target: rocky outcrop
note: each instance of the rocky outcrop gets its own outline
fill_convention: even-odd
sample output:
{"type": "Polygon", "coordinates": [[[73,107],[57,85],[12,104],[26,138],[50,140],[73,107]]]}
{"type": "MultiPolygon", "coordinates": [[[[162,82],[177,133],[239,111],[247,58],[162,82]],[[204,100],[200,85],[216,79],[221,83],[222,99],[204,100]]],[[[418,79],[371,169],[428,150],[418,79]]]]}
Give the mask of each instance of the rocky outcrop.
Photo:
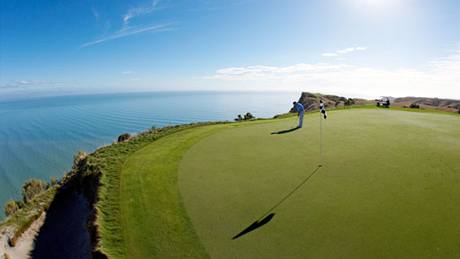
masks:
{"type": "MultiPolygon", "coordinates": [[[[346,106],[372,104],[373,102],[369,100],[362,99],[356,98],[349,98],[340,96],[332,95],[328,95],[318,94],[307,92],[302,92],[302,93],[298,101],[303,105],[306,111],[309,111],[319,109],[319,101],[322,100],[325,104],[326,107],[331,108],[341,108],[346,106]]],[[[290,112],[295,112],[292,108],[290,112]]]]}

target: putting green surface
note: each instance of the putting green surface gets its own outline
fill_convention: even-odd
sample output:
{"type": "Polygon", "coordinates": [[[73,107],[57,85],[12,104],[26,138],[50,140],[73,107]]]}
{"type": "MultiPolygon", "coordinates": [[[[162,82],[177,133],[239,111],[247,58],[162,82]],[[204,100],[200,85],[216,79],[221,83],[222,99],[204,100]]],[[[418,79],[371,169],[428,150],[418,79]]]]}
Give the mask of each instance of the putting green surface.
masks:
{"type": "Polygon", "coordinates": [[[292,191],[317,168],[319,161],[319,118],[317,114],[306,115],[304,128],[284,134],[270,134],[274,132],[288,129],[295,125],[295,118],[248,123],[206,126],[187,130],[164,137],[133,154],[125,163],[121,173],[120,200],[123,243],[128,258],[202,258],[206,257],[217,258],[457,258],[460,253],[460,140],[460,120],[458,116],[383,110],[354,109],[345,111],[331,112],[329,118],[323,122],[323,166],[303,185],[272,211],[276,215],[265,225],[234,240],[232,238],[260,217],[292,191]]]}

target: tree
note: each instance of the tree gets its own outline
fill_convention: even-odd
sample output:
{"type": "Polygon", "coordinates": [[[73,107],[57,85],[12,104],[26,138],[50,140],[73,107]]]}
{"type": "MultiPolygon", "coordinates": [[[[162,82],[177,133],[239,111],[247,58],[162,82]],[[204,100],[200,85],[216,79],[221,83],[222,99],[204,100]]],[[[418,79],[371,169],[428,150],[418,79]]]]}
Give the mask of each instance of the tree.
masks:
{"type": "Polygon", "coordinates": [[[9,200],[4,206],[4,212],[6,216],[9,216],[13,214],[20,208],[19,204],[15,201],[13,200],[9,200]]]}
{"type": "Polygon", "coordinates": [[[44,181],[37,179],[30,179],[23,184],[22,191],[23,201],[26,203],[30,202],[35,196],[41,193],[47,189],[47,185],[44,181]]]}

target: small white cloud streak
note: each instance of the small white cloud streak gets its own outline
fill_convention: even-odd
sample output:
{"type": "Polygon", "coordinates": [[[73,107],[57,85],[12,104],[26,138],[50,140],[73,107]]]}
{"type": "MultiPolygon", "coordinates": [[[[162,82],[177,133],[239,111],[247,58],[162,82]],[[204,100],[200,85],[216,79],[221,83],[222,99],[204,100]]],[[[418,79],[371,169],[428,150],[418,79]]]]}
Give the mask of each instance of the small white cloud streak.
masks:
{"type": "Polygon", "coordinates": [[[362,51],[367,50],[367,47],[363,47],[360,46],[356,47],[349,47],[344,49],[338,50],[334,52],[330,52],[322,53],[322,56],[327,57],[337,57],[341,55],[345,55],[350,53],[358,51],[362,51]]]}
{"type": "Polygon", "coordinates": [[[322,53],[322,56],[327,57],[335,57],[339,55],[337,53],[333,53],[329,52],[327,53],[322,53]]]}
{"type": "Polygon", "coordinates": [[[79,48],[84,48],[90,46],[102,43],[108,41],[130,36],[141,33],[148,32],[158,32],[172,30],[173,28],[171,24],[160,24],[156,25],[153,25],[145,27],[128,27],[118,31],[110,35],[100,39],[82,44],[79,48]]]}
{"type": "Polygon", "coordinates": [[[155,10],[159,3],[159,0],[152,0],[149,5],[145,6],[141,6],[130,8],[124,16],[123,14],[123,21],[124,25],[127,25],[130,21],[133,18],[151,13],[152,12],[155,10]]]}
{"type": "Polygon", "coordinates": [[[342,64],[336,65],[322,63],[318,64],[297,64],[283,67],[271,66],[264,66],[230,67],[217,70],[214,75],[204,78],[225,81],[231,81],[233,86],[244,85],[252,85],[254,90],[274,89],[281,90],[309,90],[323,92],[330,92],[346,94],[357,94],[361,96],[379,96],[383,95],[402,96],[418,96],[456,98],[460,100],[460,50],[450,56],[438,59],[429,63],[429,68],[425,70],[411,69],[386,70],[342,64]]]}
{"type": "Polygon", "coordinates": [[[17,89],[36,88],[42,88],[55,87],[61,83],[61,82],[42,80],[20,80],[13,82],[2,85],[0,85],[0,89],[17,89]]]}
{"type": "Polygon", "coordinates": [[[127,70],[125,71],[123,71],[122,74],[126,75],[134,73],[132,72],[134,71],[127,70]]]}

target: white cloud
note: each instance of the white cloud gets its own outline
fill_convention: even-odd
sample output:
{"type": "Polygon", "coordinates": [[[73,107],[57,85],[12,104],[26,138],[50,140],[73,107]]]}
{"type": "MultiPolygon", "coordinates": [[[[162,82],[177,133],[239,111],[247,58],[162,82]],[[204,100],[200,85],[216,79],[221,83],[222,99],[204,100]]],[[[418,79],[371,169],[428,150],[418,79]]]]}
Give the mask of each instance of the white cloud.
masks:
{"type": "Polygon", "coordinates": [[[108,36],[101,38],[97,40],[85,43],[80,46],[80,48],[84,48],[90,46],[102,43],[108,41],[125,37],[145,32],[158,32],[172,30],[173,28],[171,24],[158,24],[156,25],[152,25],[144,27],[127,27],[120,30],[108,36]]]}
{"type": "Polygon", "coordinates": [[[327,57],[336,57],[341,55],[345,55],[350,53],[358,51],[362,51],[367,50],[367,47],[363,47],[359,46],[357,47],[350,47],[338,50],[334,52],[330,52],[322,53],[322,56],[327,57]]]}
{"type": "Polygon", "coordinates": [[[337,53],[333,53],[329,52],[327,53],[322,53],[322,56],[327,57],[335,57],[339,55],[337,53]]]}
{"type": "Polygon", "coordinates": [[[126,75],[134,73],[132,72],[134,71],[127,70],[125,71],[123,71],[122,74],[126,75]]]}
{"type": "Polygon", "coordinates": [[[148,5],[142,6],[133,7],[129,9],[125,15],[123,15],[123,21],[124,25],[127,25],[130,21],[133,18],[151,13],[152,12],[156,9],[159,3],[159,0],[152,0],[148,5]]]}
{"type": "Polygon", "coordinates": [[[289,66],[262,66],[230,67],[217,70],[213,75],[204,78],[223,81],[231,81],[232,87],[245,86],[251,85],[252,90],[307,90],[330,93],[352,94],[359,96],[378,96],[382,95],[403,96],[425,96],[453,98],[460,99],[460,50],[449,56],[429,62],[428,68],[423,70],[411,68],[391,70],[342,64],[329,64],[325,63],[313,64],[302,63],[289,66]]]}

